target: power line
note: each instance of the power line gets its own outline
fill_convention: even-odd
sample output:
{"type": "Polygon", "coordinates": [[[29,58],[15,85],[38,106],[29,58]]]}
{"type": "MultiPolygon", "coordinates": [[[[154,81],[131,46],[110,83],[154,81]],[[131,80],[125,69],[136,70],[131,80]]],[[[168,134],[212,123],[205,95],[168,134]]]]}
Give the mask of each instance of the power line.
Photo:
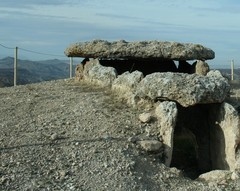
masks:
{"type": "MultiPolygon", "coordinates": [[[[39,52],[31,50],[26,49],[24,48],[18,47],[18,49],[26,52],[30,52],[36,54],[44,55],[58,57],[67,57],[63,55],[52,54],[39,52]]],[[[11,50],[15,49],[15,48],[4,46],[6,45],[0,44],[0,46],[2,46],[4,48],[9,49],[13,49],[11,50]]]]}
{"type": "Polygon", "coordinates": [[[19,47],[19,50],[23,50],[24,51],[33,53],[42,55],[53,56],[61,57],[65,57],[67,56],[53,54],[45,53],[34,51],[22,48],[19,47]]]}
{"type": "Polygon", "coordinates": [[[4,45],[0,44],[0,46],[1,46],[7,49],[16,49],[14,48],[8,47],[4,45]]]}

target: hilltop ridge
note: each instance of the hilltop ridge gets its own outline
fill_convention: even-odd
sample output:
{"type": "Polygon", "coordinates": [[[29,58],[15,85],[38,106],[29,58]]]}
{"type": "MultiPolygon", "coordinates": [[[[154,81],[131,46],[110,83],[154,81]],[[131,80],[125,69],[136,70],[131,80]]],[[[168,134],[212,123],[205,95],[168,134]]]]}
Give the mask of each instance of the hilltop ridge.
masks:
{"type": "MultiPolygon", "coordinates": [[[[64,79],[69,77],[69,64],[64,61],[56,59],[47,60],[39,61],[34,61],[18,59],[18,75],[17,84],[20,85],[45,81],[60,79],[64,79]]],[[[14,58],[12,57],[6,57],[2,59],[0,59],[0,87],[9,86],[13,86],[13,77],[14,69],[13,71],[14,58]]]]}

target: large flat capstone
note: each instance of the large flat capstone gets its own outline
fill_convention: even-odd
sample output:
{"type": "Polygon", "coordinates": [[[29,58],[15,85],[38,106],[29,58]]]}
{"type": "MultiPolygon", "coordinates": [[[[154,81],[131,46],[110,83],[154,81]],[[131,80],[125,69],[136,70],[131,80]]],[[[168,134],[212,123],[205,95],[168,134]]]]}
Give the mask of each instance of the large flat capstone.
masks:
{"type": "Polygon", "coordinates": [[[214,51],[199,44],[188,43],[184,43],[161,41],[149,41],[131,42],[127,42],[123,40],[119,41],[110,42],[103,40],[96,40],[88,42],[81,42],[70,45],[65,51],[65,55],[69,57],[83,57],[94,58],[117,59],[157,59],[180,60],[203,60],[214,59],[215,55],[214,51]]]}
{"type": "Polygon", "coordinates": [[[143,98],[147,97],[153,100],[160,100],[165,99],[178,102],[181,106],[187,107],[192,106],[198,104],[202,104],[219,103],[223,102],[226,97],[229,93],[230,87],[227,81],[221,74],[219,71],[210,71],[206,76],[202,76],[195,74],[190,75],[182,73],[172,73],[168,72],[166,73],[154,73],[146,76],[139,84],[137,88],[137,92],[138,96],[143,98]]]}

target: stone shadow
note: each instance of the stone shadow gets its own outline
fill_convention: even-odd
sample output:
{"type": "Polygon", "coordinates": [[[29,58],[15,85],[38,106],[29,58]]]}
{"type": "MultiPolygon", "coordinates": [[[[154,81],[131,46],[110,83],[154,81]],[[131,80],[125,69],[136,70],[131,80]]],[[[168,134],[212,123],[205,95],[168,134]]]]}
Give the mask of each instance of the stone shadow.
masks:
{"type": "Polygon", "coordinates": [[[177,122],[175,128],[173,142],[173,150],[171,166],[182,170],[185,175],[186,176],[193,179],[197,178],[200,174],[208,172],[212,170],[219,169],[225,170],[230,168],[225,160],[225,152],[224,154],[225,142],[224,133],[217,123],[215,125],[216,117],[219,115],[212,114],[212,110],[218,111],[218,107],[220,107],[220,104],[200,104],[202,105],[197,105],[186,108],[178,105],[178,113],[177,122]]]}

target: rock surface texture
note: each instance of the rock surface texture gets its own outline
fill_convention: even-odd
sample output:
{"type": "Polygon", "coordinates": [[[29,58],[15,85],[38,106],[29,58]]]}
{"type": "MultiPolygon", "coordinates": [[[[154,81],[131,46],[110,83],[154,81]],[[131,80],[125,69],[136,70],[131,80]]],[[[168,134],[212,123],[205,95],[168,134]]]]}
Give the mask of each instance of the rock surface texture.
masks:
{"type": "Polygon", "coordinates": [[[186,43],[170,42],[162,41],[149,41],[131,42],[127,42],[123,40],[120,41],[110,42],[102,40],[96,40],[88,42],[81,42],[74,44],[70,45],[65,51],[66,56],[71,57],[79,57],[98,58],[117,59],[122,58],[127,59],[131,58],[140,59],[157,59],[180,60],[203,60],[214,59],[215,55],[214,51],[210,49],[198,44],[186,43]]]}
{"type": "MultiPolygon", "coordinates": [[[[106,89],[91,86],[82,82],[76,83],[72,80],[54,81],[0,89],[0,179],[0,190],[113,190],[117,191],[130,190],[170,190],[174,191],[185,190],[198,190],[202,191],[211,190],[239,190],[240,186],[236,180],[232,180],[228,185],[209,185],[200,181],[193,181],[180,175],[179,171],[174,168],[169,168],[162,164],[158,156],[139,149],[136,144],[127,140],[135,136],[145,136],[145,125],[140,122],[138,117],[141,112],[132,109],[121,103],[116,102],[109,94],[104,93],[106,89]]],[[[154,127],[155,123],[149,124],[149,128],[154,127]]]]}
{"type": "Polygon", "coordinates": [[[113,82],[117,77],[117,75],[116,70],[112,67],[105,67],[99,64],[99,61],[96,59],[94,59],[84,66],[83,76],[84,80],[89,82],[93,84],[97,84],[103,86],[111,86],[113,82]]]}
{"type": "Polygon", "coordinates": [[[209,117],[213,119],[212,122],[216,123],[211,125],[215,128],[212,128],[211,139],[214,152],[212,152],[212,161],[214,161],[213,169],[220,169],[222,168],[228,170],[240,169],[240,165],[239,161],[240,155],[240,122],[239,115],[236,109],[231,105],[227,103],[221,103],[223,104],[213,107],[211,113],[213,114],[209,117]]]}
{"type": "MultiPolygon", "coordinates": [[[[158,134],[154,134],[163,140],[165,157],[165,165],[170,166],[172,159],[174,134],[176,122],[181,121],[178,116],[179,107],[187,108],[196,106],[196,108],[189,109],[189,112],[194,112],[193,118],[200,121],[191,125],[187,120],[183,120],[185,124],[178,124],[178,129],[188,127],[190,132],[193,132],[193,139],[197,140],[196,144],[198,159],[198,165],[203,173],[211,169],[216,169],[233,170],[239,167],[236,157],[239,158],[237,154],[239,147],[239,120],[237,112],[233,107],[229,109],[226,104],[222,108],[222,103],[228,95],[230,88],[227,79],[224,78],[219,71],[212,70],[207,72],[209,68],[201,61],[196,63],[202,66],[203,70],[198,74],[194,74],[167,72],[162,73],[158,72],[150,74],[144,77],[142,73],[138,71],[131,72],[126,72],[117,76],[113,67],[105,67],[101,65],[97,59],[92,59],[85,66],[83,78],[86,81],[95,84],[99,84],[104,87],[110,87],[112,91],[117,97],[124,98],[127,104],[136,107],[142,104],[148,108],[155,107],[155,116],[158,121],[158,134]],[[216,104],[205,108],[199,106],[205,104],[216,104]],[[218,126],[214,125],[216,121],[221,121],[218,126]],[[205,157],[210,152],[211,156],[205,157]],[[199,124],[203,125],[200,128],[199,124]]],[[[189,115],[184,109],[180,109],[181,112],[184,111],[185,115],[189,115]]],[[[147,122],[147,119],[141,119],[142,122],[147,122]]]]}
{"type": "Polygon", "coordinates": [[[208,65],[205,60],[214,58],[214,52],[211,50],[200,45],[196,45],[187,43],[148,41],[138,42],[128,42],[124,41],[112,42],[99,40],[95,41],[75,44],[69,47],[65,52],[67,56],[75,56],[91,58],[84,66],[83,75],[83,81],[99,84],[103,87],[109,87],[116,97],[124,98],[128,105],[138,108],[143,108],[142,114],[139,116],[139,120],[144,127],[144,131],[149,139],[143,140],[136,137],[129,138],[130,142],[137,144],[146,152],[152,152],[158,156],[166,166],[174,166],[183,171],[187,177],[196,178],[201,174],[217,169],[232,171],[237,175],[239,167],[240,153],[239,115],[236,109],[232,106],[224,102],[229,93],[230,89],[227,79],[224,78],[219,71],[210,70],[208,65]],[[198,60],[192,64],[188,63],[187,60],[198,60]],[[178,60],[178,67],[174,62],[178,60]],[[150,115],[141,115],[146,113],[150,115]]]}
{"type": "Polygon", "coordinates": [[[206,173],[203,174],[199,176],[198,180],[204,180],[208,182],[216,182],[224,184],[226,184],[226,180],[230,179],[232,174],[236,172],[231,173],[233,172],[231,172],[226,170],[216,170],[206,173]]]}
{"type": "Polygon", "coordinates": [[[148,74],[145,78],[142,73],[138,71],[131,72],[126,72],[121,75],[117,75],[117,74],[113,67],[105,67],[100,65],[98,59],[93,59],[86,65],[83,74],[83,79],[89,82],[102,85],[103,86],[111,86],[113,91],[117,93],[118,95],[126,98],[128,103],[135,104],[140,99],[148,98],[152,100],[163,99],[168,100],[175,101],[182,105],[182,106],[186,107],[198,104],[219,103],[223,101],[228,94],[230,87],[227,80],[222,76],[220,72],[216,71],[210,71],[206,76],[195,74],[177,73],[169,72],[148,74]]]}
{"type": "Polygon", "coordinates": [[[160,150],[162,146],[162,143],[156,140],[142,140],[144,141],[140,141],[138,142],[145,151],[150,152],[156,152],[160,150]]]}
{"type": "MultiPolygon", "coordinates": [[[[240,190],[239,171],[235,171],[231,178],[224,180],[219,183],[209,184],[201,181],[193,181],[182,176],[179,170],[164,166],[157,150],[161,150],[164,143],[156,138],[152,134],[146,138],[147,134],[146,129],[154,129],[160,124],[154,120],[150,123],[143,123],[139,120],[139,116],[143,111],[130,108],[125,104],[114,99],[113,95],[109,94],[107,88],[94,87],[82,81],[75,83],[71,80],[54,81],[0,89],[0,159],[0,190],[114,190],[118,191],[127,190],[170,190],[174,191],[185,190],[240,190]],[[143,143],[143,149],[137,144],[139,140],[143,143]]],[[[160,116],[165,116],[162,123],[172,128],[174,123],[176,111],[174,102],[163,102],[160,116]],[[167,108],[172,111],[172,118],[167,108]]]]}
{"type": "Polygon", "coordinates": [[[173,144],[174,129],[176,124],[177,119],[177,115],[178,111],[176,105],[176,103],[172,102],[165,101],[165,102],[158,103],[160,104],[156,107],[155,113],[159,121],[160,136],[162,137],[164,146],[165,156],[164,162],[166,166],[170,166],[172,158],[173,144]]]}
{"type": "Polygon", "coordinates": [[[203,61],[199,60],[198,60],[195,67],[195,73],[201,75],[206,76],[207,74],[210,70],[210,69],[207,63],[203,61]]]}
{"type": "Polygon", "coordinates": [[[226,79],[221,76],[218,72],[211,71],[207,76],[202,76],[195,74],[190,75],[182,73],[154,73],[146,76],[139,84],[137,89],[137,93],[139,97],[147,97],[153,100],[161,99],[165,99],[175,101],[185,107],[198,104],[219,103],[223,101],[226,97],[230,89],[229,85],[226,79]]]}

